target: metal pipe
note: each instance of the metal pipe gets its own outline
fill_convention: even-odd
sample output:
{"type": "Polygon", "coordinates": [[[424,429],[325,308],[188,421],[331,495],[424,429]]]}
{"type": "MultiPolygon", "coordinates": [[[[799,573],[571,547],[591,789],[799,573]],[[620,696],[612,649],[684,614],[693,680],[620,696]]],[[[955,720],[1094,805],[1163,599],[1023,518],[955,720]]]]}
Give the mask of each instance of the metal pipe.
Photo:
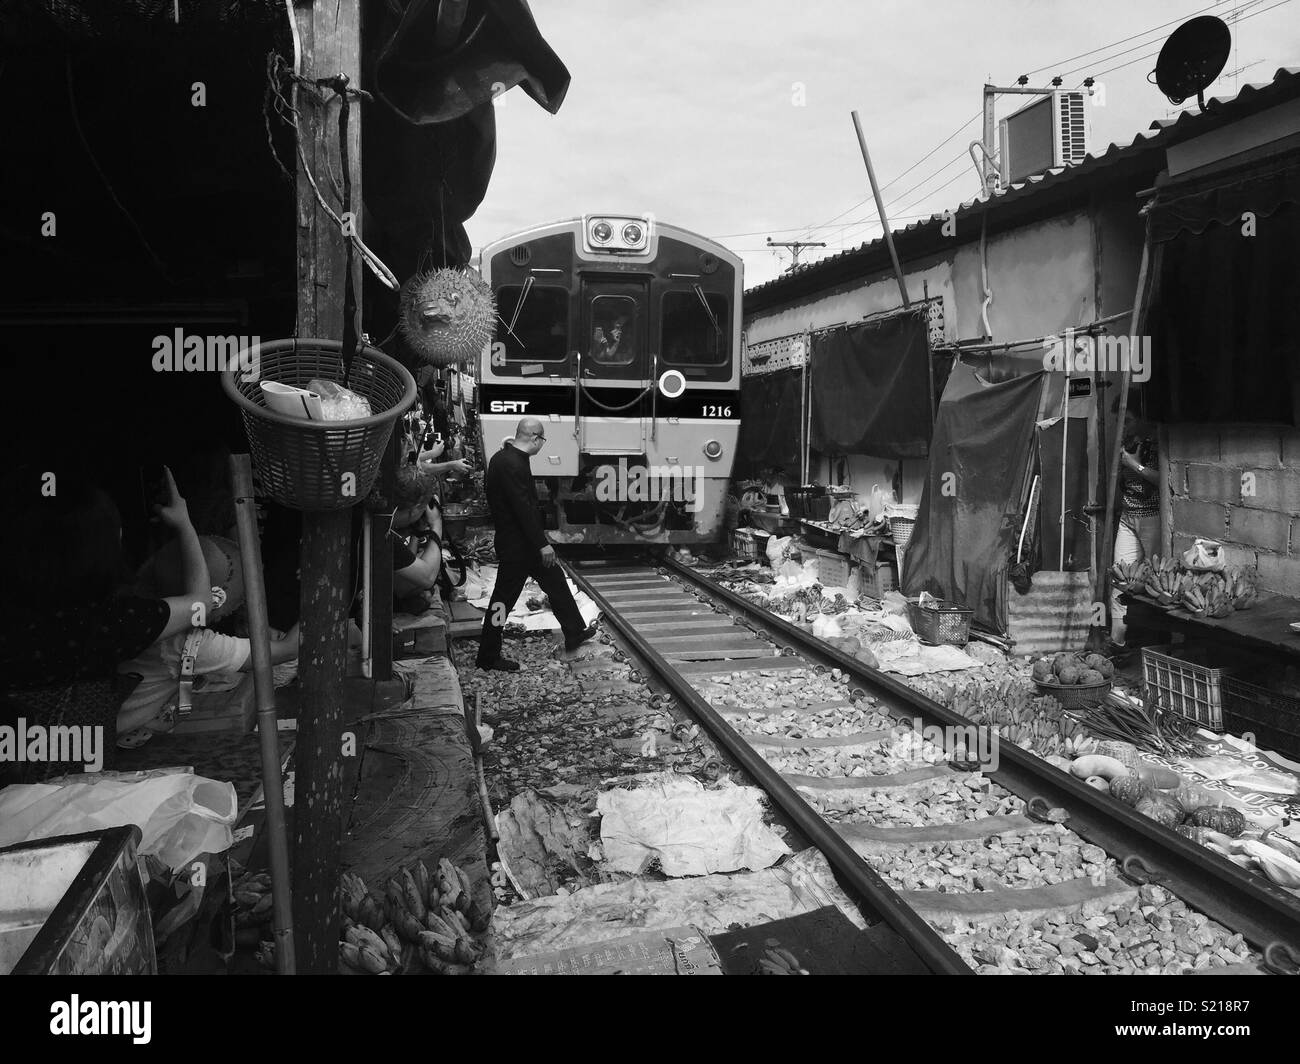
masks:
{"type": "Polygon", "coordinates": [[[571,576],[598,606],[635,653],[647,662],[728,753],[758,784],[824,855],[847,883],[873,907],[875,913],[905,939],[933,974],[974,974],[958,955],[928,923],[899,897],[828,823],[813,810],[767,761],[742,739],[707,702],[594,587],[575,569],[571,576]]]}
{"type": "MultiPolygon", "coordinates": [[[[1069,403],[1070,377],[1067,370],[1064,379],[1063,402],[1062,406],[1063,428],[1060,515],[1060,537],[1058,571],[1064,572],[1066,515],[1067,511],[1066,495],[1069,424],[1069,403]]],[[[1066,357],[1072,359],[1074,352],[1068,352],[1066,357]]]]}
{"type": "Polygon", "coordinates": [[[884,236],[899,286],[903,306],[907,308],[910,304],[902,271],[893,240],[882,198],[872,165],[857,111],[853,110],[851,114],[875,201],[884,236]]]}
{"type": "Polygon", "coordinates": [[[277,974],[294,975],[296,967],[290,884],[289,847],[279,749],[279,737],[270,651],[266,601],[256,520],[251,462],[248,454],[231,455],[230,466],[245,587],[245,594],[256,701],[264,804],[273,898],[272,917],[277,974]]]}
{"type": "Polygon", "coordinates": [[[371,522],[367,513],[362,526],[362,622],[361,667],[363,677],[369,679],[372,675],[371,640],[372,628],[371,624],[372,576],[372,562],[371,551],[372,531],[371,522]]]}

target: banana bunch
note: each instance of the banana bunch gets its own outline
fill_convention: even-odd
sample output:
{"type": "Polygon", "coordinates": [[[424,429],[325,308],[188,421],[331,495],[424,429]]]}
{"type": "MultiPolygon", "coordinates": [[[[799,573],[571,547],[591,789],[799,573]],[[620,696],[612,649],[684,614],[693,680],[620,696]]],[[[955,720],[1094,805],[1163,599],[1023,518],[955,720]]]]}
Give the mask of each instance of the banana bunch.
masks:
{"type": "Polygon", "coordinates": [[[1140,590],[1144,585],[1149,574],[1148,562],[1144,561],[1118,562],[1113,565],[1110,571],[1112,583],[1121,590],[1140,590]]]}
{"type": "Polygon", "coordinates": [[[485,929],[489,914],[482,913],[474,900],[470,882],[464,871],[442,857],[432,873],[422,861],[386,882],[384,904],[385,912],[398,940],[414,947],[416,956],[432,971],[444,974],[465,974],[481,959],[482,949],[472,936],[472,931],[485,929]]]}
{"type": "Polygon", "coordinates": [[[1249,609],[1253,604],[1257,596],[1256,577],[1256,571],[1252,569],[1232,568],[1224,572],[1225,593],[1231,598],[1234,609],[1241,610],[1249,609]]]}
{"type": "Polygon", "coordinates": [[[233,897],[236,904],[235,920],[237,926],[249,926],[259,924],[269,918],[273,903],[269,873],[259,873],[255,875],[246,875],[233,886],[233,897]]]}
{"type": "Polygon", "coordinates": [[[349,922],[344,931],[344,940],[340,942],[340,953],[344,963],[355,970],[376,974],[390,973],[398,968],[401,962],[401,950],[393,951],[387,939],[366,926],[349,922]]]}
{"type": "Polygon", "coordinates": [[[798,959],[789,951],[778,945],[769,945],[759,962],[759,975],[807,975],[811,974],[808,970],[802,967],[798,959]]]}
{"type": "Polygon", "coordinates": [[[1194,583],[1191,587],[1185,589],[1181,597],[1182,605],[1192,613],[1204,613],[1208,604],[1207,594],[1202,586],[1198,586],[1194,583]]]}
{"type": "Polygon", "coordinates": [[[381,931],[385,924],[385,915],[382,903],[372,895],[360,877],[348,872],[343,872],[340,879],[341,908],[344,915],[355,923],[361,924],[376,932],[381,931]]]}
{"type": "Polygon", "coordinates": [[[1061,750],[1063,755],[1072,759],[1096,753],[1099,742],[1094,738],[1086,736],[1081,733],[1076,733],[1068,737],[1062,745],[1061,750]]]}
{"type": "Polygon", "coordinates": [[[1229,615],[1234,611],[1233,601],[1222,587],[1214,587],[1204,594],[1206,616],[1213,618],[1221,618],[1229,615]]]}
{"type": "MultiPolygon", "coordinates": [[[[1143,589],[1147,595],[1159,602],[1167,605],[1178,601],[1183,593],[1185,577],[1177,571],[1177,562],[1159,562],[1159,567],[1153,564],[1144,584],[1143,589]]],[[[1160,560],[1153,559],[1153,563],[1160,560]]]]}

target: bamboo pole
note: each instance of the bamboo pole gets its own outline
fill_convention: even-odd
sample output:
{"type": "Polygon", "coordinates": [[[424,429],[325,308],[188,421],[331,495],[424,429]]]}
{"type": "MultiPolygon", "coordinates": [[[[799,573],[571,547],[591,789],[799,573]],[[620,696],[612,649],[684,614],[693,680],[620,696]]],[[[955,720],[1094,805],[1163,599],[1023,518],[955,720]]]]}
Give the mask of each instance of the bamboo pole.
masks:
{"type": "Polygon", "coordinates": [[[280,758],[278,725],[272,669],[265,589],[254,506],[252,470],[249,454],[231,455],[230,467],[244,580],[257,711],[257,722],[262,774],[263,798],[273,897],[272,918],[277,974],[292,975],[296,971],[287,826],[280,758]]]}
{"type": "Polygon", "coordinates": [[[867,171],[887,247],[890,255],[900,292],[903,307],[909,307],[910,303],[903,274],[894,244],[892,234],[878,184],[876,179],[857,111],[851,113],[860,148],[867,171]]]}

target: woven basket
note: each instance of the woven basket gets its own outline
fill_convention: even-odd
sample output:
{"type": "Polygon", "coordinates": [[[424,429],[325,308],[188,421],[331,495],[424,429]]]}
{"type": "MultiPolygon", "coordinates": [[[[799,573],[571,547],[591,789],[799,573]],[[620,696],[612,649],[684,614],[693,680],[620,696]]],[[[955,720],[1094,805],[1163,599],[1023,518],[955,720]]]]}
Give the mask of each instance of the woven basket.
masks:
{"type": "Polygon", "coordinates": [[[918,504],[906,504],[892,503],[886,505],[884,512],[889,524],[890,531],[896,550],[902,550],[908,546],[915,526],[919,508],[918,504]]]}
{"type": "Polygon", "coordinates": [[[313,379],[343,382],[342,345],[339,341],[300,338],[267,342],[252,349],[258,373],[250,376],[237,367],[222,373],[222,387],[240,408],[255,470],[266,494],[283,505],[305,511],[324,511],[350,508],[365,498],[373,485],[396,420],[416,401],[416,384],[411,374],[395,360],[368,345],[357,348],[346,387],[369,400],[372,416],[346,421],[314,421],[278,413],[266,407],[260,384],[265,380],[303,388],[313,379]]]}
{"type": "Polygon", "coordinates": [[[1112,687],[1112,681],[1106,679],[1103,683],[1084,686],[1076,685],[1063,685],[1041,681],[1034,681],[1041,693],[1050,694],[1059,701],[1063,709],[1075,709],[1095,706],[1105,699],[1112,687]]]}

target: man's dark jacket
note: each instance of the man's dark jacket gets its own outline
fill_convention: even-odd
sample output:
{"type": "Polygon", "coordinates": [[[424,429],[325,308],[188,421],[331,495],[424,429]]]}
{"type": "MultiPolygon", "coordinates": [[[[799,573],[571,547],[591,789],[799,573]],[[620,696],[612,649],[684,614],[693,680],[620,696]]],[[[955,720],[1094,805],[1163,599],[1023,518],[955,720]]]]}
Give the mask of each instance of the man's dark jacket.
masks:
{"type": "Polygon", "coordinates": [[[495,527],[495,547],[499,560],[535,560],[540,550],[548,545],[538,510],[539,503],[528,454],[507,443],[490,460],[485,479],[485,493],[495,527]]]}

